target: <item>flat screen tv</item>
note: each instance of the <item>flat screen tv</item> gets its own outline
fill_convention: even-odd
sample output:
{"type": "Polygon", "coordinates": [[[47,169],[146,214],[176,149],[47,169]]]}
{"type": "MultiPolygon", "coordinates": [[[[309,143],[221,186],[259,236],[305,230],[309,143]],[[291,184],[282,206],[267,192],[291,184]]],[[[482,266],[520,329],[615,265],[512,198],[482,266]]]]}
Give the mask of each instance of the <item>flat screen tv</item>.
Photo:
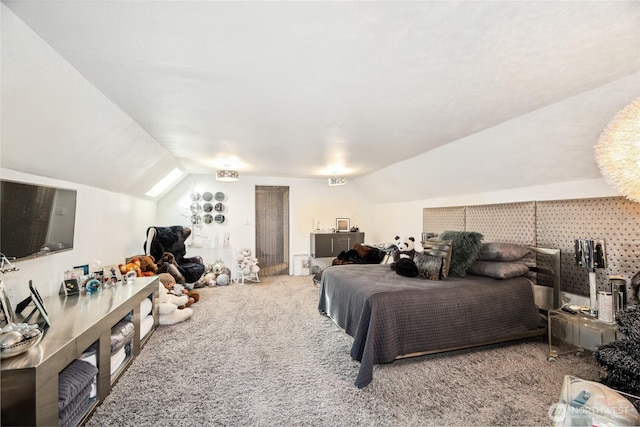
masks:
{"type": "Polygon", "coordinates": [[[0,252],[10,260],[17,260],[37,257],[73,249],[76,208],[77,191],[73,190],[30,184],[4,180],[0,180],[0,252]]]}

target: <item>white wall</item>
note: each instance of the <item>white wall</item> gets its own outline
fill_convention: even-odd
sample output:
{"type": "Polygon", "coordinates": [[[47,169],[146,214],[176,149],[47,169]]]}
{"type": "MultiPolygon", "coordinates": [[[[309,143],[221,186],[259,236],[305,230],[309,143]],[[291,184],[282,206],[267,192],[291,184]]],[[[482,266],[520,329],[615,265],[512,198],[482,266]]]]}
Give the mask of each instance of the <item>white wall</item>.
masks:
{"type": "Polygon", "coordinates": [[[0,177],[11,180],[77,190],[77,204],[74,243],[73,250],[28,260],[13,262],[20,270],[16,272],[0,273],[0,278],[4,283],[13,306],[29,295],[28,282],[31,279],[43,297],[57,293],[65,271],[75,266],[100,262],[104,265],[123,263],[128,256],[142,253],[146,227],[155,221],[156,213],[155,203],[145,200],[84,185],[23,173],[9,169],[0,168],[0,177]]]}
{"type": "MultiPolygon", "coordinates": [[[[191,214],[189,207],[191,203],[190,195],[194,191],[215,193],[219,191],[225,193],[225,223],[205,225],[194,228],[194,234],[201,236],[187,243],[195,243],[203,247],[188,247],[188,255],[201,255],[207,263],[214,262],[221,257],[231,261],[238,248],[249,247],[255,255],[255,187],[263,185],[270,186],[288,186],[290,190],[290,255],[309,254],[310,233],[319,223],[321,228],[335,228],[335,220],[339,217],[350,218],[352,226],[357,224],[367,239],[374,226],[371,213],[371,204],[364,199],[358,188],[350,183],[339,187],[328,187],[324,179],[301,179],[245,176],[241,173],[240,181],[235,183],[223,183],[216,181],[214,175],[190,175],[162,198],[158,203],[157,226],[182,225],[191,226],[189,218],[191,214]],[[232,253],[221,248],[225,233],[230,233],[230,244],[232,253]]],[[[290,264],[292,273],[293,264],[291,259],[290,264]]]]}

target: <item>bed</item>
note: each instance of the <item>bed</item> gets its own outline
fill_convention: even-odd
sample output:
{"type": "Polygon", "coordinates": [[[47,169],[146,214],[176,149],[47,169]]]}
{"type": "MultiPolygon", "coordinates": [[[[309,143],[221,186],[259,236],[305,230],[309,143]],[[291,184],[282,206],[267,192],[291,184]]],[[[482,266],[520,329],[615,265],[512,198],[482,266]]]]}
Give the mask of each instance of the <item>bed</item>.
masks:
{"type": "MultiPolygon", "coordinates": [[[[395,359],[447,351],[545,335],[547,331],[545,314],[536,300],[533,284],[546,275],[548,285],[552,290],[554,307],[558,304],[560,273],[560,251],[556,249],[537,248],[527,244],[533,255],[530,274],[504,279],[500,279],[468,274],[464,277],[450,276],[442,280],[401,277],[386,264],[374,265],[349,264],[328,267],[322,273],[318,309],[354,340],[350,356],[361,363],[355,383],[358,388],[366,387],[373,380],[373,365],[393,362],[395,359]],[[544,260],[538,263],[538,256],[544,260]]],[[[473,217],[474,211],[460,216],[465,224],[477,217],[482,220],[489,218],[483,225],[483,233],[490,239],[501,236],[505,221],[497,213],[493,205],[486,213],[473,217]]],[[[498,208],[512,219],[514,210],[525,211],[524,220],[517,223],[531,224],[531,209],[525,203],[498,208]]],[[[535,241],[535,230],[528,225],[523,227],[525,238],[519,237],[514,243],[535,241]]],[[[451,226],[450,221],[441,227],[451,226]]]]}

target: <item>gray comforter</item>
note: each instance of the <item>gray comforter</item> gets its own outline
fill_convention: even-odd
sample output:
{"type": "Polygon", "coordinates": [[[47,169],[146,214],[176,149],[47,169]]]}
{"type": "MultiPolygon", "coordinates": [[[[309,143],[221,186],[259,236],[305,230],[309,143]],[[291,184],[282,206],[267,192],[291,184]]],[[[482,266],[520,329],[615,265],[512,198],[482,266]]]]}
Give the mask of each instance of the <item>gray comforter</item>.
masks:
{"type": "Polygon", "coordinates": [[[531,282],[525,277],[501,280],[469,275],[464,278],[450,277],[442,281],[434,281],[400,276],[387,265],[364,265],[354,264],[328,267],[322,274],[319,310],[330,317],[354,339],[350,357],[362,363],[355,383],[360,389],[371,383],[374,364],[391,362],[399,356],[422,352],[429,352],[483,344],[539,329],[540,319],[534,300],[531,282]]]}

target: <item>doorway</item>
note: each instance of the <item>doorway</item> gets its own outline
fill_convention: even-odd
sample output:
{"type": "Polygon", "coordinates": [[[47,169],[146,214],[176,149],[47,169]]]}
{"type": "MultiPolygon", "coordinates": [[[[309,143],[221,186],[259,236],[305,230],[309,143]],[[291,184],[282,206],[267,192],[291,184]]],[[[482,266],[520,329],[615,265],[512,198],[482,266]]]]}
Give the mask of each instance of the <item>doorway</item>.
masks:
{"type": "Polygon", "coordinates": [[[256,256],[259,262],[261,276],[284,275],[289,275],[289,186],[256,186],[255,192],[256,244],[256,256]]]}

